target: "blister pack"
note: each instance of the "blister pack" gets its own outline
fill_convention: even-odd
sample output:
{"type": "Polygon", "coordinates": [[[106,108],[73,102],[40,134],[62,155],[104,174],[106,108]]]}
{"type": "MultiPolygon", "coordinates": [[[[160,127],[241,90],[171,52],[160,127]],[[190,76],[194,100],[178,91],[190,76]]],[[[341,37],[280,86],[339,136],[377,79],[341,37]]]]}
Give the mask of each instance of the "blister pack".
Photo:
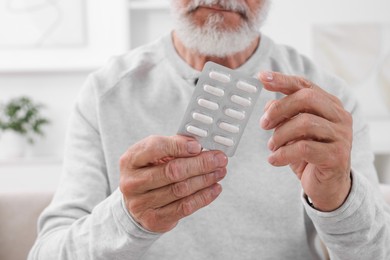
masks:
{"type": "Polygon", "coordinates": [[[212,62],[207,62],[204,67],[196,86],[189,105],[188,106],[178,132],[181,135],[191,136],[198,140],[204,149],[213,150],[221,150],[229,157],[233,156],[235,152],[262,88],[261,82],[254,78],[212,62]]]}

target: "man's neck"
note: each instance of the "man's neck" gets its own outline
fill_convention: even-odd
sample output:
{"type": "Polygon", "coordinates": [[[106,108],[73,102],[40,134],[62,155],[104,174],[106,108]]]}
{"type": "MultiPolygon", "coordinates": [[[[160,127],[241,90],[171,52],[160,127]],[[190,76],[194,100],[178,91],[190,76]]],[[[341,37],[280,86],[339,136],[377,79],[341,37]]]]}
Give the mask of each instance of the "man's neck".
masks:
{"type": "Polygon", "coordinates": [[[239,67],[245,63],[253,54],[256,50],[259,44],[260,40],[260,36],[255,39],[248,48],[243,51],[226,57],[220,58],[221,57],[208,56],[202,55],[196,52],[185,47],[175,32],[174,31],[172,35],[173,39],[173,43],[176,50],[179,55],[185,61],[192,67],[200,72],[203,68],[204,64],[208,61],[212,61],[219,64],[230,68],[235,69],[239,67]]]}

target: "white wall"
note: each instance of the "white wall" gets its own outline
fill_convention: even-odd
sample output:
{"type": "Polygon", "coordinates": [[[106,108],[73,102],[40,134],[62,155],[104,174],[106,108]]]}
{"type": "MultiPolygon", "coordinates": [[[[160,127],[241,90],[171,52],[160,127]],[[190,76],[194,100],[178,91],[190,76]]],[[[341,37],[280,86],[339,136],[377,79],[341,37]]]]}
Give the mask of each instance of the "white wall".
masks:
{"type": "Polygon", "coordinates": [[[269,18],[263,31],[274,38],[277,42],[289,44],[293,46],[303,53],[309,55],[311,54],[310,47],[310,31],[312,26],[316,24],[346,23],[367,22],[373,22],[390,23],[390,0],[373,0],[369,1],[363,0],[329,0],[325,1],[313,0],[270,0],[273,2],[269,18]]]}

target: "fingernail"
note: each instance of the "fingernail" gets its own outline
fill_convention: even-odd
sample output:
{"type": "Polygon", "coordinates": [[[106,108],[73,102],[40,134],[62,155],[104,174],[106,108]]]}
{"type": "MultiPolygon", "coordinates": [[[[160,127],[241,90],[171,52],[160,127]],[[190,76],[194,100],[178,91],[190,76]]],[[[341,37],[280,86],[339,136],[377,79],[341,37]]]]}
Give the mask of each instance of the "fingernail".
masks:
{"type": "Polygon", "coordinates": [[[215,179],[218,181],[222,180],[226,175],[226,171],[222,169],[218,169],[214,174],[215,175],[215,179]]]}
{"type": "Polygon", "coordinates": [[[275,147],[275,144],[272,137],[271,137],[268,142],[268,145],[267,145],[269,149],[269,150],[274,151],[275,147]]]}
{"type": "Polygon", "coordinates": [[[211,192],[213,197],[215,197],[219,195],[222,191],[222,186],[218,184],[217,184],[212,187],[212,191],[211,192]]]}
{"type": "Polygon", "coordinates": [[[201,145],[196,141],[190,141],[188,142],[187,143],[187,151],[191,154],[196,154],[200,153],[201,149],[201,145]]]}
{"type": "Polygon", "coordinates": [[[262,80],[270,82],[273,81],[274,77],[273,78],[273,73],[268,71],[264,72],[261,73],[261,78],[262,80]]]}
{"type": "Polygon", "coordinates": [[[227,162],[227,158],[225,154],[221,153],[218,153],[214,155],[214,161],[216,162],[216,166],[218,167],[222,167],[226,166],[227,162]]]}
{"type": "Polygon", "coordinates": [[[260,122],[260,124],[262,128],[267,128],[269,126],[270,122],[268,118],[268,114],[266,113],[261,117],[260,122]]]}
{"type": "Polygon", "coordinates": [[[273,154],[271,154],[268,159],[268,162],[272,165],[274,165],[276,161],[276,159],[273,154]]]}

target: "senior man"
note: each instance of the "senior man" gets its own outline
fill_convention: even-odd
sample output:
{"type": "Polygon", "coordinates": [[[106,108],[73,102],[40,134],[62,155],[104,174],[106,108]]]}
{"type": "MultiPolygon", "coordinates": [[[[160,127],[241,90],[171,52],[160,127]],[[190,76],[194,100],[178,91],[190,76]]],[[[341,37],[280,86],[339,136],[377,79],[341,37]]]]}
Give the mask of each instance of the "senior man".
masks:
{"type": "Polygon", "coordinates": [[[332,259],[390,259],[390,211],[379,195],[377,178],[373,165],[373,155],[369,148],[368,131],[354,99],[339,80],[322,72],[307,59],[288,47],[278,45],[258,31],[266,16],[270,2],[265,0],[171,0],[176,27],[172,33],[154,42],[111,60],[109,64],[89,77],[77,100],[67,138],[63,177],[53,201],[40,218],[38,239],[30,254],[31,259],[324,259],[325,253],[319,241],[323,242],[332,259]],[[234,157],[228,159],[221,151],[202,151],[201,146],[192,138],[175,135],[202,68],[206,61],[212,61],[259,78],[264,87],[234,157]]]}

